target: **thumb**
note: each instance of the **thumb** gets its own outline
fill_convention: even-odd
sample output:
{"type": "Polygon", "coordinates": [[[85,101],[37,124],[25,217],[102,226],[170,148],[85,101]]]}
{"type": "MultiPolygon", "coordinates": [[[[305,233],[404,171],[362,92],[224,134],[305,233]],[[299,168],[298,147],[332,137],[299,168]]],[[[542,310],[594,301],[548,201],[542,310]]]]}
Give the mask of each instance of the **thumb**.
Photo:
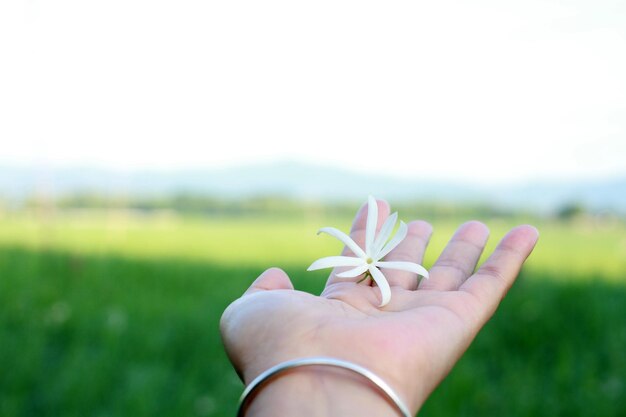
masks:
{"type": "Polygon", "coordinates": [[[270,268],[262,273],[253,283],[244,295],[252,294],[252,293],[260,291],[266,291],[283,289],[286,290],[293,290],[294,287],[287,274],[281,268],[270,268]]]}

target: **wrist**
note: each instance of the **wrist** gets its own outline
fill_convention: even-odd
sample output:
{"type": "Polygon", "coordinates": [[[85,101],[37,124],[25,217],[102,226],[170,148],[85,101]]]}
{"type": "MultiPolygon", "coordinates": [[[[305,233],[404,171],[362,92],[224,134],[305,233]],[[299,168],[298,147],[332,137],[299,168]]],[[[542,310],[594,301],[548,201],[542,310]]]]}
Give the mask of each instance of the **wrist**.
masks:
{"type": "Polygon", "coordinates": [[[407,407],[395,391],[381,378],[367,369],[353,363],[332,358],[312,357],[285,362],[269,369],[252,382],[247,384],[239,416],[287,415],[292,414],[307,416],[362,415],[374,416],[406,416],[415,415],[407,407]],[[247,413],[241,413],[249,406],[247,413]]]}
{"type": "Polygon", "coordinates": [[[246,415],[250,417],[260,417],[282,415],[316,416],[365,415],[373,417],[394,417],[398,415],[391,404],[366,380],[356,375],[352,375],[342,370],[319,366],[312,366],[291,370],[278,377],[263,387],[253,400],[246,415]]]}

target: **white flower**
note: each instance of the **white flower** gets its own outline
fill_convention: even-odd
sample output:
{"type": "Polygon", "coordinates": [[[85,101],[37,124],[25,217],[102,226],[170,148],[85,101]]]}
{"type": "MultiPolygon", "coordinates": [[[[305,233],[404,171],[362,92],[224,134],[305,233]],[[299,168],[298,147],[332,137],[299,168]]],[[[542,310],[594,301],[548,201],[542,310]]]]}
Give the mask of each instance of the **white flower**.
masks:
{"type": "Polygon", "coordinates": [[[319,259],[309,266],[308,271],[338,267],[354,267],[349,270],[335,275],[340,278],[353,278],[365,273],[369,273],[380,289],[382,297],[380,307],[384,306],[390,301],[391,293],[389,284],[379,268],[384,268],[408,271],[428,278],[428,271],[418,263],[398,261],[385,261],[381,260],[395,248],[406,236],[408,232],[408,226],[401,220],[398,232],[390,239],[392,233],[398,217],[397,212],[389,216],[382,226],[376,237],[376,231],[378,216],[378,207],[375,199],[369,195],[368,202],[368,212],[366,226],[365,251],[346,234],[335,228],[327,227],[320,229],[318,233],[327,233],[344,243],[356,256],[332,256],[319,259]]]}

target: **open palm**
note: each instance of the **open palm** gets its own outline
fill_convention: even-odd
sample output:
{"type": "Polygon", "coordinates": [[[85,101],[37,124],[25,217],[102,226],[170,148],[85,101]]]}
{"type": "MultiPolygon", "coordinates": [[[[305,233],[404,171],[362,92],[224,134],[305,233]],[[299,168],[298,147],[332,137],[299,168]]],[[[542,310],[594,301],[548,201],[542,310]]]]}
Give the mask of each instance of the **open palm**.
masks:
{"type": "MultiPolygon", "coordinates": [[[[368,368],[380,376],[399,392],[413,411],[417,411],[428,395],[448,372],[492,314],[514,280],[537,240],[537,230],[530,226],[519,226],[508,233],[482,266],[473,273],[488,238],[488,229],[480,222],[467,222],[458,229],[430,271],[430,279],[419,282],[416,275],[410,272],[386,270],[385,275],[391,287],[391,301],[383,308],[379,307],[381,296],[380,289],[369,280],[357,284],[360,277],[348,279],[336,277],[345,269],[332,271],[322,295],[317,296],[294,290],[290,280],[282,270],[273,268],[262,274],[242,297],[229,306],[222,318],[222,334],[228,354],[246,383],[271,366],[290,359],[321,355],[345,359],[368,368]]],[[[407,238],[384,258],[390,261],[421,262],[432,230],[431,226],[422,221],[410,222],[407,238]]],[[[365,241],[367,205],[357,213],[350,235],[361,247],[365,241]]],[[[378,226],[389,216],[389,207],[385,201],[378,201],[378,226]]],[[[353,255],[346,247],[344,255],[353,255]]]]}

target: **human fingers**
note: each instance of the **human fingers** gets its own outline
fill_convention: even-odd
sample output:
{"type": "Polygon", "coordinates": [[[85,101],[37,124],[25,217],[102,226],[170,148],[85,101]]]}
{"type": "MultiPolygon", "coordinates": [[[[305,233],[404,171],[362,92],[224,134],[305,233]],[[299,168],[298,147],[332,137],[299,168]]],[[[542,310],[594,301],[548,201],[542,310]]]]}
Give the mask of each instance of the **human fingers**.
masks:
{"type": "Polygon", "coordinates": [[[429,279],[422,280],[419,286],[419,290],[428,290],[449,291],[458,289],[461,284],[471,275],[483,251],[489,235],[489,230],[483,223],[476,221],[470,221],[460,226],[455,233],[429,272],[430,276],[429,279]]]}
{"type": "MultiPolygon", "coordinates": [[[[357,212],[352,225],[350,233],[350,238],[361,248],[365,248],[365,243],[367,232],[368,203],[365,203],[357,212]]],[[[389,204],[383,200],[376,200],[376,205],[377,213],[375,230],[378,232],[389,215],[390,209],[389,204]]],[[[326,286],[339,282],[358,282],[363,276],[359,276],[352,278],[338,278],[337,274],[345,271],[351,269],[351,267],[343,267],[339,268],[335,268],[330,275],[328,280],[326,286]]],[[[355,256],[354,252],[347,246],[342,250],[342,256],[355,256]]]]}
{"type": "Polygon", "coordinates": [[[270,268],[263,272],[252,284],[244,294],[247,295],[260,291],[266,291],[282,289],[289,290],[293,290],[294,286],[286,273],[282,270],[278,268],[270,268]]]}
{"type": "MultiPolygon", "coordinates": [[[[411,262],[421,264],[427,246],[433,229],[431,225],[424,221],[419,220],[408,223],[408,232],[406,238],[384,258],[384,262],[411,262]]],[[[417,289],[418,279],[417,275],[413,272],[387,268],[383,268],[384,274],[390,286],[399,286],[405,289],[413,290],[417,289]]]]}
{"type": "Polygon", "coordinates": [[[469,278],[460,286],[459,290],[471,294],[477,302],[478,315],[483,323],[491,316],[513,283],[525,261],[532,251],[538,239],[539,233],[535,227],[528,225],[522,225],[511,230],[500,242],[494,251],[476,273],[469,278]]]}

